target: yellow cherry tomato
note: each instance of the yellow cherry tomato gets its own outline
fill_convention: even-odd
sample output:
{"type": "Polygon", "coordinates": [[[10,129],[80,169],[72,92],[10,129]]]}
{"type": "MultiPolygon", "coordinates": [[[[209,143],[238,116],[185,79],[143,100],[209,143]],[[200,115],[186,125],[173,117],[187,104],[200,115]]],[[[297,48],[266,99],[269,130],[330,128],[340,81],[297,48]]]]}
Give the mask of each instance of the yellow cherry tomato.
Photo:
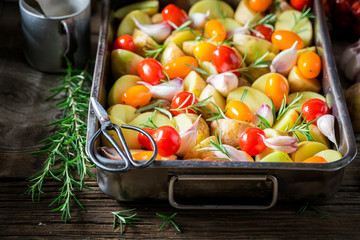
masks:
{"type": "Polygon", "coordinates": [[[228,118],[235,119],[246,122],[252,122],[253,118],[253,114],[249,108],[246,104],[238,100],[232,100],[227,103],[225,107],[226,111],[225,114],[228,118]]]}
{"type": "Polygon", "coordinates": [[[318,156],[312,156],[314,157],[307,158],[307,159],[302,162],[304,163],[327,163],[328,161],[322,157],[318,156]]]}
{"type": "MultiPolygon", "coordinates": [[[[133,154],[132,155],[133,159],[139,161],[146,161],[150,159],[153,153],[153,151],[143,151],[145,152],[141,152],[133,154]]],[[[155,159],[156,160],[161,160],[161,159],[160,155],[157,155],[155,159]]]]}
{"type": "Polygon", "coordinates": [[[146,87],[142,85],[137,85],[129,88],[122,94],[121,98],[121,102],[127,105],[128,105],[132,106],[136,108],[138,107],[142,107],[146,105],[151,101],[152,95],[149,89],[146,87]]]}
{"type": "Polygon", "coordinates": [[[207,61],[211,62],[213,53],[216,49],[217,48],[214,44],[207,42],[202,42],[198,44],[197,44],[194,49],[193,51],[194,57],[201,61],[207,61]]]}
{"type": "Polygon", "coordinates": [[[225,40],[226,38],[226,31],[224,27],[220,21],[213,19],[208,21],[207,21],[205,25],[205,30],[207,34],[210,38],[214,38],[214,40],[220,42],[225,40]]]}
{"type": "Polygon", "coordinates": [[[304,41],[294,32],[286,30],[278,30],[274,31],[271,38],[271,42],[277,47],[281,50],[285,50],[291,48],[296,41],[298,41],[297,46],[297,50],[299,50],[303,48],[304,46],[304,41]]]}
{"type": "Polygon", "coordinates": [[[273,73],[267,78],[265,86],[265,94],[270,98],[271,98],[274,104],[276,110],[278,110],[280,107],[285,96],[287,99],[289,91],[289,87],[286,79],[281,75],[277,73],[273,73]]]}
{"type": "Polygon", "coordinates": [[[249,0],[249,5],[251,9],[258,12],[262,12],[266,11],[273,2],[272,0],[249,0]]]}
{"type": "Polygon", "coordinates": [[[320,74],[322,66],[320,57],[315,53],[313,52],[305,52],[307,53],[303,53],[299,58],[297,64],[300,71],[306,78],[314,78],[318,76],[320,74]]]}
{"type": "Polygon", "coordinates": [[[195,67],[199,67],[195,58],[190,56],[183,56],[178,58],[171,62],[164,65],[164,72],[168,75],[170,79],[173,79],[178,77],[183,78],[187,76],[193,69],[187,66],[186,64],[191,65],[195,67]]]}

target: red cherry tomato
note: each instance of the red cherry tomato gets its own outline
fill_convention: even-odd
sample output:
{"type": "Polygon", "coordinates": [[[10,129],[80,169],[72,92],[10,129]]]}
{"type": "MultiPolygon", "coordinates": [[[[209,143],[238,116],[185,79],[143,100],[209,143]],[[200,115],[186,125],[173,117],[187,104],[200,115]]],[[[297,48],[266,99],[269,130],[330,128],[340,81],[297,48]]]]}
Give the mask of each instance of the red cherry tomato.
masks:
{"type": "MultiPolygon", "coordinates": [[[[305,120],[305,121],[310,122],[326,114],[329,114],[330,112],[328,105],[323,100],[314,98],[309,100],[304,103],[301,110],[302,116],[305,120]]],[[[314,123],[316,126],[316,121],[314,123]]]]}
{"type": "MultiPolygon", "coordinates": [[[[152,145],[149,139],[143,134],[139,132],[138,136],[138,140],[141,145],[142,145],[142,147],[148,150],[153,150],[152,145]]],[[[142,130],[144,130],[150,134],[152,137],[155,132],[155,130],[150,128],[145,128],[142,130]]]]}
{"type": "Polygon", "coordinates": [[[356,0],[357,1],[354,1],[351,7],[352,11],[351,11],[353,16],[354,16],[359,19],[360,17],[360,2],[356,0]]]}
{"type": "Polygon", "coordinates": [[[176,153],[180,147],[181,143],[181,139],[180,135],[175,128],[174,128],[170,126],[162,126],[157,129],[153,135],[153,137],[157,145],[158,149],[158,154],[161,156],[166,157],[172,155],[176,153]]]}
{"type": "Polygon", "coordinates": [[[188,107],[193,104],[195,104],[199,102],[195,94],[188,92],[184,91],[175,95],[171,103],[171,110],[172,112],[175,116],[180,114],[183,113],[197,113],[191,109],[185,109],[188,107]]]}
{"type": "Polygon", "coordinates": [[[113,50],[116,49],[124,49],[133,52],[135,52],[136,47],[133,39],[130,35],[121,35],[114,41],[113,46],[113,50]]]}
{"type": "Polygon", "coordinates": [[[312,0],[290,0],[290,2],[293,8],[294,8],[299,11],[301,11],[305,8],[307,8],[312,6],[312,0]]]}
{"type": "MultiPolygon", "coordinates": [[[[235,50],[229,47],[224,45],[221,45],[217,47],[217,49],[213,52],[212,57],[212,61],[218,72],[222,73],[240,68],[241,62],[239,55],[237,54],[235,50]]],[[[239,75],[239,72],[233,72],[238,75],[239,75]]]]}
{"type": "Polygon", "coordinates": [[[185,13],[175,5],[173,4],[169,4],[162,10],[161,14],[163,18],[164,21],[168,23],[168,22],[172,22],[173,23],[178,27],[182,25],[183,23],[187,21],[187,17],[185,13]]]}
{"type": "Polygon", "coordinates": [[[262,138],[260,135],[266,136],[265,135],[264,131],[259,128],[255,127],[252,127],[247,129],[240,135],[239,144],[240,148],[247,153],[252,156],[257,155],[263,152],[267,147],[264,143],[262,138]]]}
{"type": "Polygon", "coordinates": [[[162,83],[161,80],[165,78],[165,74],[164,74],[162,65],[159,62],[152,58],[146,58],[139,63],[137,69],[141,79],[153,85],[156,85],[162,83]]]}
{"type": "Polygon", "coordinates": [[[263,25],[258,25],[254,27],[254,31],[251,32],[252,35],[257,37],[260,38],[264,39],[271,42],[271,37],[273,33],[273,29],[267,26],[263,25]]]}

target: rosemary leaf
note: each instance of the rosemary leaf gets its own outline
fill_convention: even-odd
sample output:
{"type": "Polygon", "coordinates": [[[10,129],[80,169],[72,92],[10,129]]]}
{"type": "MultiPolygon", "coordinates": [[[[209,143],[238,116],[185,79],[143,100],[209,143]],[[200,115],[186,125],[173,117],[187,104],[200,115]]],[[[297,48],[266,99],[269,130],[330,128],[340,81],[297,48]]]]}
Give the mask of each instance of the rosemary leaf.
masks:
{"type": "Polygon", "coordinates": [[[33,202],[37,194],[39,200],[42,193],[42,186],[48,179],[53,179],[62,183],[58,197],[54,199],[49,206],[58,205],[58,207],[50,211],[59,211],[63,213],[61,219],[66,222],[71,217],[70,212],[70,205],[73,200],[81,209],[85,210],[84,206],[80,203],[75,194],[76,190],[90,189],[84,182],[86,175],[92,177],[94,176],[89,169],[93,167],[91,160],[86,156],[85,149],[86,125],[85,120],[87,116],[91,81],[91,76],[86,70],[82,71],[72,69],[70,62],[67,61],[68,67],[66,71],[67,75],[61,78],[61,86],[50,90],[54,94],[48,99],[51,99],[56,96],[61,96],[61,98],[56,106],[62,111],[62,118],[47,125],[48,126],[55,126],[55,133],[51,136],[39,142],[43,145],[39,151],[32,153],[34,155],[48,155],[41,170],[31,177],[27,179],[30,183],[27,190],[24,194],[31,195],[33,202]]]}

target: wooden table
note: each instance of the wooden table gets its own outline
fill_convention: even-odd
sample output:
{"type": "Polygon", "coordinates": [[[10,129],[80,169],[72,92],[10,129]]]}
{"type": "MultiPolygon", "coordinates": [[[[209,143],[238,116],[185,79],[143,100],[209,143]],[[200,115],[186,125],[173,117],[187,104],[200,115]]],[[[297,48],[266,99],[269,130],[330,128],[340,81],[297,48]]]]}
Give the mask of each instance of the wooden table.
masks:
{"type": "MultiPolygon", "coordinates": [[[[65,225],[59,212],[50,212],[49,204],[58,195],[59,187],[57,182],[47,182],[43,187],[44,193],[39,202],[32,203],[30,196],[20,196],[26,191],[28,183],[25,179],[41,169],[45,156],[30,156],[29,153],[36,151],[42,145],[37,142],[51,135],[52,129],[44,126],[58,117],[60,113],[55,107],[56,101],[44,101],[50,94],[49,89],[58,86],[58,75],[44,74],[29,67],[24,58],[22,51],[22,35],[17,1],[0,2],[0,134],[0,238],[37,239],[100,239],[104,238],[127,239],[243,239],[247,238],[262,239],[360,239],[360,160],[359,156],[346,167],[341,189],[331,200],[315,206],[324,214],[318,213],[310,208],[301,215],[296,215],[297,210],[302,206],[302,202],[279,204],[272,209],[264,211],[183,211],[177,210],[164,203],[137,203],[121,204],[100,192],[95,179],[88,179],[87,184],[93,189],[77,193],[78,197],[88,211],[83,211],[73,204],[71,211],[72,219],[65,225]],[[138,216],[142,219],[137,228],[128,227],[122,236],[118,228],[112,229],[113,218],[111,212],[137,207],[138,216]],[[157,231],[163,220],[156,216],[156,212],[167,215],[178,212],[174,220],[181,227],[182,233],[178,232],[168,224],[162,231],[157,231]],[[321,218],[325,213],[329,218],[321,218]]],[[[92,18],[92,51],[95,56],[100,11],[99,7],[92,18]]],[[[360,135],[357,133],[357,147],[360,151],[360,135]]]]}

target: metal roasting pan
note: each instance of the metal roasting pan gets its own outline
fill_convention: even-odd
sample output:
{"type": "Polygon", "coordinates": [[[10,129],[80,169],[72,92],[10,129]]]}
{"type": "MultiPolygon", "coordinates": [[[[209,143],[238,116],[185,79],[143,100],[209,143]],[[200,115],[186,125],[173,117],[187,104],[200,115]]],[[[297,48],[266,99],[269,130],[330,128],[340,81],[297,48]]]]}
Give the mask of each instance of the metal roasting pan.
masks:
{"type": "MultiPolygon", "coordinates": [[[[96,171],[98,184],[101,190],[106,194],[119,201],[133,201],[154,200],[168,200],[173,207],[181,209],[267,209],[273,207],[277,201],[293,201],[306,200],[314,202],[319,202],[329,199],[337,192],[340,187],[345,166],[353,160],[357,153],[356,144],[339,79],[332,51],[332,47],[321,0],[314,0],[313,12],[317,16],[314,22],[314,42],[317,47],[318,52],[323,52],[322,61],[324,67],[322,77],[323,94],[332,105],[332,113],[335,117],[338,124],[337,137],[339,149],[344,158],[335,162],[322,164],[238,162],[175,160],[177,161],[156,161],[148,167],[140,169],[134,168],[122,174],[115,171],[122,166],[121,161],[112,160],[101,156],[97,147],[89,148],[89,140],[95,133],[99,126],[91,105],[89,111],[87,137],[87,152],[92,151],[100,162],[114,171],[109,171],[102,169],[98,166],[96,171]]],[[[102,0],[102,14],[95,68],[91,96],[97,99],[106,108],[106,95],[114,81],[109,70],[110,51],[109,47],[113,37],[111,33],[114,20],[111,16],[111,11],[132,1],[118,1],[102,0]]],[[[175,1],[181,8],[188,10],[194,1],[175,1]]],[[[235,8],[239,1],[227,1],[235,8]]],[[[160,1],[161,8],[171,1],[160,1]]]]}

